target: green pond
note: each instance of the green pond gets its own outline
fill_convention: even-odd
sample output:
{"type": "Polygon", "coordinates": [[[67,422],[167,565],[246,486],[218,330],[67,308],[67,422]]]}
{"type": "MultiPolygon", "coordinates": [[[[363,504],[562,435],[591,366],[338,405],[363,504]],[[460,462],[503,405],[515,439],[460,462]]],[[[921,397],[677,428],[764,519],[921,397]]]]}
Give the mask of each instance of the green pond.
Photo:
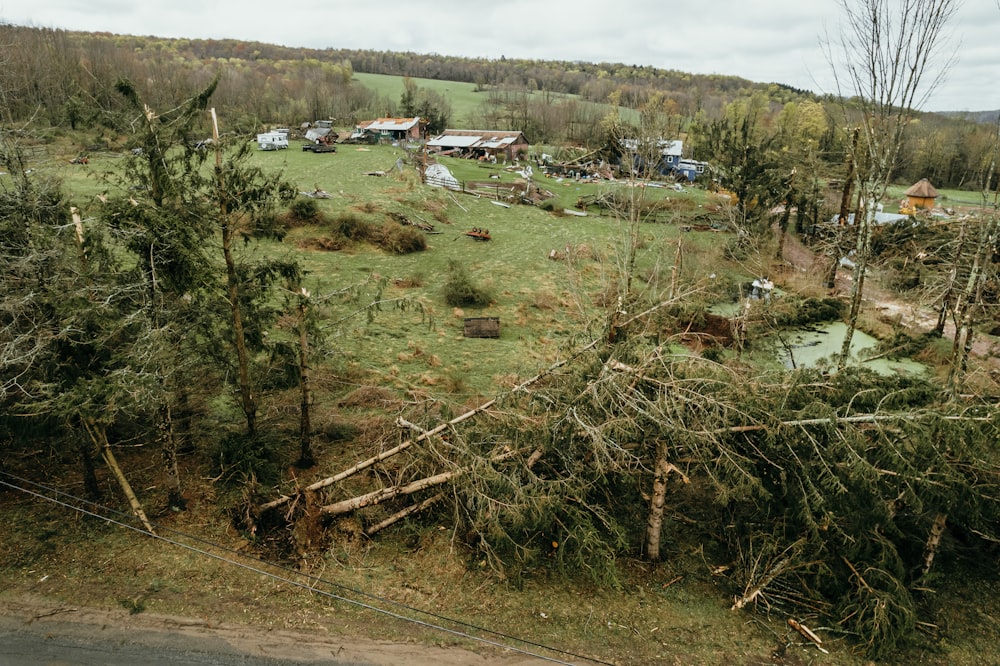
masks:
{"type": "MultiPolygon", "coordinates": [[[[785,344],[778,348],[781,359],[787,368],[799,367],[834,366],[840,354],[847,328],[844,322],[828,322],[803,329],[795,329],[781,332],[781,339],[785,344]]],[[[851,351],[852,363],[864,366],[883,374],[922,374],[928,371],[925,365],[909,359],[895,359],[881,358],[866,360],[866,353],[870,353],[879,344],[877,339],[863,332],[856,330],[852,337],[851,351]]]]}
{"type": "MultiPolygon", "coordinates": [[[[838,321],[814,324],[806,327],[782,330],[779,340],[777,335],[770,336],[776,355],[786,368],[834,367],[841,351],[847,324],[838,321]]],[[[927,366],[911,359],[896,359],[880,358],[867,360],[866,356],[874,355],[879,340],[863,332],[855,330],[851,346],[852,364],[862,365],[883,374],[901,374],[920,375],[929,371],[927,366]]],[[[736,316],[742,308],[739,302],[717,304],[708,309],[714,314],[729,317],[736,316]]]]}

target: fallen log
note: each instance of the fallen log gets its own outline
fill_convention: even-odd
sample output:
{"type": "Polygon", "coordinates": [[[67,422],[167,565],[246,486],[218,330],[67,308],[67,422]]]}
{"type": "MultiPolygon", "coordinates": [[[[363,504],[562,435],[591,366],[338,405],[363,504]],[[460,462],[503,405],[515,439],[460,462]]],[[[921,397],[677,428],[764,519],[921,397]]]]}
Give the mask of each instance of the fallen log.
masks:
{"type": "MultiPolygon", "coordinates": [[[[446,497],[446,493],[441,492],[417,504],[412,505],[396,513],[375,525],[368,528],[363,533],[369,537],[399,521],[413,514],[421,511],[440,501],[446,497]]],[[[529,456],[525,463],[526,467],[529,469],[543,456],[543,449],[538,448],[529,456]]]]}
{"type": "Polygon", "coordinates": [[[441,492],[429,498],[428,498],[417,504],[412,505],[396,513],[382,521],[366,529],[363,533],[369,537],[405,518],[413,514],[421,511],[446,498],[446,492],[441,492]]]}
{"type": "MultiPolygon", "coordinates": [[[[497,402],[493,399],[451,420],[423,433],[416,437],[405,441],[395,447],[382,452],[347,469],[335,475],[323,479],[305,487],[304,491],[313,492],[325,488],[351,476],[365,469],[396,455],[418,443],[427,439],[490,408],[497,402]]],[[[260,506],[258,511],[262,512],[285,504],[293,498],[289,496],[282,496],[277,499],[260,506]]]]}
{"type": "MultiPolygon", "coordinates": [[[[380,489],[363,495],[320,507],[319,511],[322,515],[331,516],[339,515],[369,506],[375,505],[398,496],[412,494],[421,490],[443,484],[469,471],[472,467],[465,467],[441,473],[403,485],[392,486],[380,489]]],[[[491,458],[490,462],[498,462],[509,459],[517,455],[519,451],[508,451],[491,458]]]]}
{"type": "Polygon", "coordinates": [[[386,487],[363,495],[320,507],[319,511],[322,515],[333,516],[344,514],[362,508],[375,505],[398,496],[411,494],[421,490],[443,484],[461,475],[467,470],[463,468],[434,475],[405,485],[386,487]]]}
{"type": "Polygon", "coordinates": [[[89,419],[84,419],[83,424],[93,443],[100,449],[102,457],[117,480],[131,507],[134,514],[141,522],[147,531],[151,534],[156,534],[129,482],[120,467],[112,450],[104,427],[89,419]]]}
{"type": "Polygon", "coordinates": [[[923,417],[936,417],[948,421],[981,422],[989,421],[989,417],[961,416],[941,416],[931,413],[923,414],[911,412],[902,413],[866,414],[850,416],[839,416],[783,421],[776,423],[725,427],[709,431],[700,431],[700,434],[709,435],[762,431],[777,426],[795,427],[815,425],[836,425],[842,423],[866,423],[875,424],[894,421],[903,421],[918,422],[923,417]]]}
{"type": "MultiPolygon", "coordinates": [[[[330,486],[363,470],[396,455],[425,440],[490,409],[500,398],[490,400],[465,413],[435,427],[390,449],[386,450],[339,473],[316,482],[304,488],[304,492],[314,492],[330,486]]],[[[504,395],[512,395],[531,386],[591,349],[604,339],[598,338],[579,349],[565,359],[550,366],[545,370],[511,389],[504,395]]],[[[256,512],[259,514],[286,504],[292,500],[292,496],[282,495],[276,499],[259,506],[256,512]]]]}

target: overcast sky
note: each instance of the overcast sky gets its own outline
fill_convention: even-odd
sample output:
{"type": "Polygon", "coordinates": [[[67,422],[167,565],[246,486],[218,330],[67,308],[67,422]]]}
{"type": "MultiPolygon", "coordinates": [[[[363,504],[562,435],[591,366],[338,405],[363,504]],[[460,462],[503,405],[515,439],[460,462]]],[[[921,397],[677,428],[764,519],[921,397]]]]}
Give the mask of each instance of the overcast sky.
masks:
{"type": "MultiPolygon", "coordinates": [[[[351,0],[301,0],[290,4],[249,0],[0,0],[0,23],[73,30],[193,38],[230,38],[309,48],[354,48],[493,58],[501,57],[636,64],[695,73],[734,75],[760,82],[778,82],[821,93],[837,93],[821,42],[826,34],[837,35],[841,13],[838,0],[703,0],[668,2],[661,0],[441,0],[431,3],[418,0],[351,0]]],[[[964,0],[951,27],[958,60],[923,108],[929,110],[1000,110],[1000,8],[995,0],[964,0]]]]}

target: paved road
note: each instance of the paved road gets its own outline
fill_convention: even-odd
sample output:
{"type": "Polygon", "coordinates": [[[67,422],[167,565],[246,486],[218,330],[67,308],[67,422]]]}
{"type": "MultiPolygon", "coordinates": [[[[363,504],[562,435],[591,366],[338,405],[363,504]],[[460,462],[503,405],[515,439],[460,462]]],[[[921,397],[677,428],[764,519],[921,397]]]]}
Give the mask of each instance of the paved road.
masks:
{"type": "Polygon", "coordinates": [[[48,622],[43,625],[24,625],[16,626],[0,617],[0,666],[204,666],[208,664],[219,666],[303,666],[304,664],[342,666],[364,662],[338,660],[331,654],[329,658],[310,659],[306,661],[250,655],[222,639],[161,631],[131,631],[124,633],[104,627],[82,627],[70,623],[48,622]]]}
{"type": "Polygon", "coordinates": [[[321,630],[305,633],[258,626],[217,623],[203,619],[145,613],[131,615],[124,611],[70,606],[16,595],[0,594],[0,666],[397,666],[535,666],[543,661],[518,653],[482,655],[457,647],[432,646],[335,635],[321,630]]]}

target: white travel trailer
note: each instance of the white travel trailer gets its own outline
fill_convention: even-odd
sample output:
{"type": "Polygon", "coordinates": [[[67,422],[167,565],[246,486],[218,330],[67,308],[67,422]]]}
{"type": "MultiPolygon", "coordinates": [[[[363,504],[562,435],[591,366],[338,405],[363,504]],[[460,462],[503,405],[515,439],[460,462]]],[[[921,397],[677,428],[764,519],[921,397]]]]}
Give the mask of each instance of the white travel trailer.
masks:
{"type": "Polygon", "coordinates": [[[288,148],[288,132],[274,131],[257,135],[257,141],[260,150],[279,150],[288,148]]]}

